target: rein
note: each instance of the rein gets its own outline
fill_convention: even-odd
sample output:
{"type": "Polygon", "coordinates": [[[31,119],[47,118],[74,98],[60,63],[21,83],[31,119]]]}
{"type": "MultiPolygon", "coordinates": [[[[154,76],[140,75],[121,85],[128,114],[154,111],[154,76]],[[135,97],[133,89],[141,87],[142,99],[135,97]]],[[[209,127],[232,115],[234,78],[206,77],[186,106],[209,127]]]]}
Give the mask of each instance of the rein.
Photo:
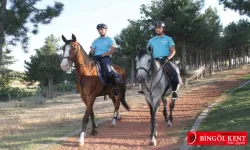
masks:
{"type": "MultiPolygon", "coordinates": [[[[154,77],[151,77],[151,81],[150,88],[148,88],[144,80],[144,82],[143,82],[146,88],[146,89],[150,94],[151,97],[152,95],[153,90],[157,87],[157,86],[160,82],[164,74],[163,72],[159,80],[156,85],[152,88],[152,84],[153,84],[154,77]]],[[[136,69],[136,74],[140,68],[141,69],[144,70],[147,74],[148,78],[149,76],[150,78],[149,71],[142,67],[140,67],[136,69]]],[[[165,63],[159,68],[161,69],[157,70],[155,77],[157,75],[159,71],[163,69],[163,66],[164,68],[167,63],[165,63]]]]}
{"type": "MultiPolygon", "coordinates": [[[[82,64],[78,64],[76,61],[75,63],[76,59],[76,55],[79,50],[80,46],[79,48],[79,43],[77,42],[73,42],[75,43],[71,44],[71,48],[72,47],[75,48],[75,54],[73,58],[67,57],[63,57],[61,58],[65,58],[71,61],[72,61],[72,65],[70,67],[72,68],[72,67],[76,69],[76,68],[80,67],[84,67],[84,65],[82,64]],[[74,64],[76,65],[73,66],[73,64],[74,64]]],[[[73,68],[72,70],[71,68],[71,73],[73,80],[75,80],[78,84],[82,86],[81,82],[83,78],[81,75],[80,80],[80,81],[74,77],[72,73],[73,73],[73,68]]],[[[91,71],[90,69],[89,75],[92,73],[94,66],[92,66],[91,71]]],[[[76,70],[74,70],[74,72],[77,76],[76,70]]],[[[95,62],[94,60],[93,62],[89,62],[91,63],[95,62]]],[[[71,52],[72,48],[70,50],[71,52]]]]}

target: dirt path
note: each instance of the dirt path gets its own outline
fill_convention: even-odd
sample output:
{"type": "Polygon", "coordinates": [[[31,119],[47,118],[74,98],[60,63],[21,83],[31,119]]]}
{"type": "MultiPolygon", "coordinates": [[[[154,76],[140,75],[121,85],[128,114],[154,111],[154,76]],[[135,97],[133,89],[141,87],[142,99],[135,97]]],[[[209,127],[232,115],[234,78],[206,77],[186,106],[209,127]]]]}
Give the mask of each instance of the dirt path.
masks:
{"type": "Polygon", "coordinates": [[[164,121],[162,111],[162,105],[157,115],[158,121],[158,131],[157,146],[153,148],[148,146],[150,130],[150,120],[149,109],[146,103],[144,96],[139,95],[128,101],[132,108],[131,112],[125,112],[123,108],[121,108],[122,112],[122,121],[118,122],[116,128],[109,128],[110,120],[98,126],[98,136],[93,136],[87,135],[84,146],[80,148],[76,146],[76,142],[79,135],[76,135],[65,140],[62,144],[53,145],[47,149],[57,150],[78,149],[104,150],[129,149],[139,150],[144,149],[163,149],[161,150],[179,149],[187,130],[189,130],[196,117],[198,116],[200,112],[217,99],[222,97],[220,96],[224,91],[235,87],[243,83],[244,81],[237,79],[241,76],[250,73],[250,67],[245,67],[247,68],[221,72],[209,79],[218,79],[214,82],[206,85],[201,85],[198,87],[187,88],[183,94],[181,94],[181,98],[176,102],[175,108],[173,114],[174,120],[172,128],[167,128],[167,122],[164,121]]]}

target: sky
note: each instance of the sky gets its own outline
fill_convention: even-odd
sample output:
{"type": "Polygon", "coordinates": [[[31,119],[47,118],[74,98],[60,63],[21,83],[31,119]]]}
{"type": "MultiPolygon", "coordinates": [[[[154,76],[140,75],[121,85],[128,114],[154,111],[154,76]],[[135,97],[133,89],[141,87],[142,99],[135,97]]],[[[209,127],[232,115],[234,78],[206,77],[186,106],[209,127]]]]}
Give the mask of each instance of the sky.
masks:
{"type": "MultiPolygon", "coordinates": [[[[45,38],[53,33],[57,37],[61,38],[63,34],[67,39],[71,39],[72,32],[76,37],[78,41],[83,47],[88,54],[89,48],[94,39],[96,39],[99,35],[96,29],[96,25],[99,23],[104,23],[108,26],[108,30],[107,35],[113,37],[121,32],[120,31],[128,25],[128,19],[137,20],[135,19],[140,19],[140,6],[143,4],[150,4],[151,0],[107,0],[103,1],[97,0],[74,0],[74,2],[67,0],[56,0],[64,3],[64,10],[59,17],[53,19],[50,25],[39,25],[39,33],[36,35],[29,34],[30,39],[29,44],[29,53],[24,53],[19,44],[15,47],[11,47],[13,50],[11,54],[18,62],[8,67],[13,70],[24,72],[24,60],[29,61],[29,57],[35,54],[34,49],[37,49],[43,46],[45,38]]],[[[219,5],[217,0],[205,0],[205,5],[204,10],[210,6],[218,8],[218,13],[220,16],[222,25],[225,26],[233,21],[237,21],[242,18],[248,18],[245,16],[241,16],[236,12],[229,10],[224,11],[223,6],[219,5]]],[[[36,5],[39,8],[44,8],[45,6],[53,4],[53,1],[49,0],[44,0],[36,5]]],[[[62,39],[59,44],[63,44],[62,39]]]]}

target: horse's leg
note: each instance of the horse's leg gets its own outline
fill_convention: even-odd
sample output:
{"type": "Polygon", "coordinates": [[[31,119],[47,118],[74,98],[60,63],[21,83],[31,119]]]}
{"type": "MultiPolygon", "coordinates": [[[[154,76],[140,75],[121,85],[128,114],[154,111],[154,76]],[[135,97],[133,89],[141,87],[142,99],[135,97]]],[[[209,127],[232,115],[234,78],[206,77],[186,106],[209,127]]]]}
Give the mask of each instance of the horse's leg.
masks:
{"type": "Polygon", "coordinates": [[[163,114],[166,122],[167,120],[168,122],[167,108],[167,99],[164,97],[162,97],[162,101],[164,109],[163,110],[163,114]]]}
{"type": "Polygon", "coordinates": [[[151,126],[150,141],[149,146],[156,146],[156,140],[157,132],[157,128],[158,128],[156,115],[158,111],[159,105],[158,105],[154,107],[153,107],[149,104],[150,109],[151,121],[151,126]]]}
{"type": "Polygon", "coordinates": [[[122,118],[120,116],[119,114],[119,110],[120,104],[121,95],[120,93],[117,97],[113,96],[110,92],[109,96],[112,100],[115,108],[113,117],[112,122],[110,127],[115,127],[116,125],[117,120],[122,118]]]}
{"type": "Polygon", "coordinates": [[[168,127],[171,127],[173,119],[172,113],[175,106],[175,100],[170,99],[172,100],[171,101],[169,105],[170,109],[170,111],[168,123],[168,127]]]}
{"type": "Polygon", "coordinates": [[[97,125],[95,121],[95,116],[93,110],[93,106],[90,111],[90,115],[92,124],[92,128],[91,135],[95,136],[97,134],[96,127],[97,129],[97,125]]]}
{"type": "Polygon", "coordinates": [[[89,119],[89,114],[88,107],[85,111],[85,113],[82,119],[82,130],[80,134],[80,138],[78,140],[78,144],[79,146],[83,146],[84,144],[84,139],[86,135],[87,130],[87,126],[89,119]]]}
{"type": "Polygon", "coordinates": [[[82,121],[82,130],[80,134],[80,137],[78,141],[78,145],[80,146],[84,145],[84,139],[86,135],[87,131],[87,125],[89,121],[89,117],[91,113],[91,109],[93,111],[94,98],[92,97],[86,97],[87,107],[84,115],[82,121]]]}

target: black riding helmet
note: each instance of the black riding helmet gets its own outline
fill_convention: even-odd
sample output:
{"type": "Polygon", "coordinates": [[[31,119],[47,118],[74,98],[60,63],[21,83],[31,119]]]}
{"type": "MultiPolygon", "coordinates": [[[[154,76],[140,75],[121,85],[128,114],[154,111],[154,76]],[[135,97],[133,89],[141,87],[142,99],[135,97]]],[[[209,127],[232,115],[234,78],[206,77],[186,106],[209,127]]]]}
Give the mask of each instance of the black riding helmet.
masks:
{"type": "Polygon", "coordinates": [[[165,23],[161,21],[158,21],[155,23],[155,27],[161,27],[165,28],[165,23]]]}
{"type": "Polygon", "coordinates": [[[98,29],[102,28],[107,29],[107,25],[102,23],[100,24],[98,24],[96,28],[98,29]]]}

